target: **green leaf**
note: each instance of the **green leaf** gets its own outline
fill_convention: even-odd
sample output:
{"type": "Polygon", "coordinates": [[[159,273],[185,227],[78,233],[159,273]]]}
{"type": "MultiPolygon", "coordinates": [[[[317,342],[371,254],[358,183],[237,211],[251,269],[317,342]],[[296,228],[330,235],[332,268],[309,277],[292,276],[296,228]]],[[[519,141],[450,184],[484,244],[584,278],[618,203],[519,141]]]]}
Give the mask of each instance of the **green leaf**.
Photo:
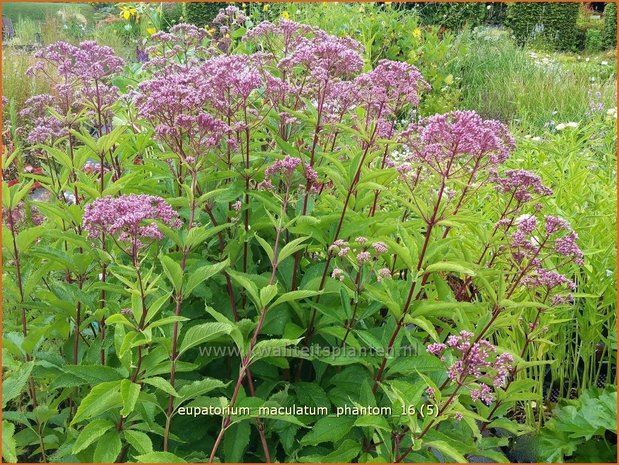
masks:
{"type": "Polygon", "coordinates": [[[326,455],[318,455],[318,454],[299,457],[299,462],[304,463],[351,463],[361,451],[361,444],[357,441],[349,439],[345,439],[336,450],[326,455]]]}
{"type": "Polygon", "coordinates": [[[299,300],[318,295],[323,293],[323,291],[303,290],[297,290],[295,291],[287,292],[276,299],[276,301],[271,305],[271,309],[272,308],[278,305],[286,302],[299,300]]]}
{"type": "Polygon", "coordinates": [[[331,442],[335,443],[348,434],[354,424],[355,418],[353,417],[322,417],[314,425],[311,431],[304,436],[300,441],[302,445],[316,445],[325,442],[331,442]]]}
{"type": "Polygon", "coordinates": [[[260,290],[260,304],[262,308],[266,308],[272,299],[277,295],[278,291],[278,286],[275,284],[271,284],[264,287],[260,290]]]}
{"type": "Polygon", "coordinates": [[[192,382],[183,386],[178,390],[179,398],[175,400],[175,405],[177,406],[187,401],[195,398],[216,389],[225,387],[227,384],[217,379],[209,378],[204,378],[204,379],[192,382]]]}
{"type": "Polygon", "coordinates": [[[477,274],[470,268],[465,266],[458,263],[445,261],[432,264],[426,267],[425,271],[426,273],[437,272],[453,272],[474,276],[477,274]]]}
{"type": "Polygon", "coordinates": [[[227,223],[214,227],[210,224],[197,228],[195,227],[190,230],[185,240],[185,244],[187,248],[192,248],[202,243],[211,237],[230,227],[233,223],[227,223]]]}
{"type": "Polygon", "coordinates": [[[20,395],[24,389],[27,383],[35,362],[31,361],[23,364],[13,373],[7,379],[2,382],[2,406],[5,407],[9,401],[20,395]]]}
{"type": "Polygon", "coordinates": [[[114,427],[114,423],[106,419],[96,419],[89,423],[88,423],[78,436],[72,448],[72,453],[76,454],[87,448],[110,429],[114,427]]]}
{"type": "Polygon", "coordinates": [[[104,382],[94,386],[81,402],[71,423],[72,425],[80,421],[89,419],[99,415],[111,409],[121,407],[122,403],[122,397],[120,391],[120,381],[112,381],[110,382],[104,382]]]}
{"type": "Polygon", "coordinates": [[[114,463],[120,454],[122,446],[121,442],[120,433],[114,429],[103,436],[97,444],[93,457],[93,462],[98,463],[114,463]]]}
{"type": "Polygon", "coordinates": [[[245,289],[256,306],[260,306],[260,300],[259,293],[257,285],[243,274],[235,271],[229,271],[228,273],[232,280],[234,281],[245,289]]]}
{"type": "Polygon", "coordinates": [[[244,422],[237,423],[231,426],[226,432],[223,450],[225,462],[230,463],[241,463],[245,450],[249,444],[251,428],[248,421],[242,421],[244,422]]]}
{"type": "Polygon", "coordinates": [[[145,322],[146,323],[150,322],[157,314],[161,309],[165,303],[169,301],[172,293],[168,292],[148,305],[148,310],[145,322]]]}
{"type": "Polygon", "coordinates": [[[278,254],[277,259],[278,263],[284,262],[283,260],[297,251],[304,248],[303,242],[310,238],[308,237],[301,237],[291,241],[284,246],[278,254]]]}
{"type": "Polygon", "coordinates": [[[6,462],[13,463],[17,463],[16,448],[16,443],[14,437],[15,425],[7,421],[3,420],[2,423],[2,457],[6,462]]]}
{"type": "Polygon", "coordinates": [[[424,443],[425,446],[435,448],[445,456],[446,462],[451,462],[468,463],[468,460],[460,452],[447,442],[439,440],[424,443]]]}
{"type": "Polygon", "coordinates": [[[151,452],[149,453],[143,454],[136,457],[136,460],[141,463],[187,463],[186,461],[179,457],[169,452],[151,452]]]}
{"type": "Polygon", "coordinates": [[[355,421],[354,426],[363,427],[367,427],[377,429],[381,429],[387,431],[391,431],[391,428],[388,423],[386,419],[380,416],[365,415],[358,417],[355,421]]]}
{"type": "Polygon", "coordinates": [[[204,343],[218,338],[224,335],[228,335],[233,331],[234,327],[232,324],[219,322],[210,322],[194,326],[188,329],[183,339],[178,353],[178,357],[185,352],[190,349],[204,343]]]}
{"type": "Polygon", "coordinates": [[[182,285],[183,276],[183,272],[181,266],[174,260],[168,256],[164,255],[160,257],[160,258],[164,271],[168,279],[173,286],[176,291],[180,292],[182,285]]]}
{"type": "Polygon", "coordinates": [[[141,388],[139,384],[134,383],[127,379],[121,381],[120,391],[122,396],[123,407],[120,413],[123,417],[125,417],[132,413],[135,407],[141,388]]]}
{"type": "Polygon", "coordinates": [[[140,454],[146,454],[152,452],[153,447],[152,442],[149,436],[145,433],[140,431],[132,430],[125,430],[123,434],[126,441],[140,454]]]}
{"type": "Polygon", "coordinates": [[[168,381],[163,378],[159,377],[153,377],[149,378],[143,379],[143,383],[145,383],[155,387],[175,397],[179,397],[179,395],[174,388],[168,381]]]}
{"type": "Polygon", "coordinates": [[[136,324],[135,324],[130,321],[123,315],[119,313],[112,315],[105,320],[106,325],[110,326],[114,324],[122,324],[132,329],[136,329],[136,324]]]}
{"type": "Polygon", "coordinates": [[[286,357],[286,347],[298,344],[301,340],[301,338],[297,339],[275,339],[259,341],[253,348],[251,359],[255,360],[272,357],[286,357]]]}
{"type": "Polygon", "coordinates": [[[260,244],[263,248],[267,254],[271,263],[273,262],[274,258],[274,253],[273,249],[269,243],[265,240],[256,234],[255,237],[256,239],[260,244]]]}
{"type": "Polygon", "coordinates": [[[196,287],[201,283],[207,280],[213,276],[219,273],[226,268],[229,264],[229,260],[227,259],[220,263],[212,264],[203,266],[192,272],[189,276],[185,285],[183,289],[183,296],[187,297],[191,294],[192,290],[196,287]]]}

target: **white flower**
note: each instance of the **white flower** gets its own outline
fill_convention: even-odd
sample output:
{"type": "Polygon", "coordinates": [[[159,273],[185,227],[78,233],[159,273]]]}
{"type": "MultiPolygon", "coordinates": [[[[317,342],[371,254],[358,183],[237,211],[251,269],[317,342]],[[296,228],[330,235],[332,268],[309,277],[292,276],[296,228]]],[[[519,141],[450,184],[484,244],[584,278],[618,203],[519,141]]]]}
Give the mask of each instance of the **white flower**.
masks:
{"type": "Polygon", "coordinates": [[[602,66],[606,66],[608,65],[608,61],[602,61],[601,64],[602,66]]]}
{"type": "Polygon", "coordinates": [[[611,108],[607,110],[607,114],[608,116],[616,119],[617,117],[617,108],[611,108]]]}
{"type": "Polygon", "coordinates": [[[570,122],[566,123],[561,123],[556,126],[556,129],[560,131],[567,128],[576,128],[578,127],[578,123],[576,122],[570,122]]]}
{"type": "Polygon", "coordinates": [[[532,137],[531,140],[535,142],[541,142],[542,140],[542,138],[538,136],[534,136],[536,137],[532,137]]]}

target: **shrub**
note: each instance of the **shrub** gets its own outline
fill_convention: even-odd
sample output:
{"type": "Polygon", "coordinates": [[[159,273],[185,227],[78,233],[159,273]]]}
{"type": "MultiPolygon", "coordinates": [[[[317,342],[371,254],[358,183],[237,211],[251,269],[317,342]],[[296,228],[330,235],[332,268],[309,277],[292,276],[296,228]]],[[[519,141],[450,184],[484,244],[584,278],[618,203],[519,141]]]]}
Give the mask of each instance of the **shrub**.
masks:
{"type": "Polygon", "coordinates": [[[519,43],[523,44],[539,36],[548,41],[560,50],[577,50],[579,39],[575,34],[579,8],[578,3],[509,3],[507,9],[506,26],[510,27],[519,43]]]}
{"type": "Polygon", "coordinates": [[[211,22],[217,15],[220,9],[226,6],[226,2],[188,2],[184,4],[184,17],[186,22],[201,27],[203,27],[211,22]]]}
{"type": "Polygon", "coordinates": [[[617,47],[617,3],[607,3],[604,10],[604,19],[603,40],[603,44],[606,49],[612,49],[617,47]]]}
{"type": "Polygon", "coordinates": [[[162,8],[161,19],[162,25],[166,31],[170,29],[173,26],[182,22],[184,19],[182,20],[184,12],[184,7],[182,3],[165,3],[162,8]]]}
{"type": "Polygon", "coordinates": [[[148,62],[128,66],[108,48],[91,42],[54,44],[39,51],[30,74],[59,76],[49,93],[31,98],[21,107],[22,127],[2,134],[11,139],[3,151],[3,259],[5,321],[3,454],[6,460],[110,462],[250,461],[365,462],[449,460],[463,462],[479,456],[503,463],[506,440],[486,435],[498,429],[520,434],[529,428],[516,420],[523,402],[542,401],[531,375],[543,362],[547,324],[555,324],[582,294],[575,280],[590,263],[570,222],[557,216],[549,181],[521,167],[524,159],[506,125],[471,111],[454,111],[422,118],[416,112],[429,87],[420,71],[411,64],[385,59],[367,67],[362,43],[294,22],[263,23],[244,33],[248,18],[235,7],[228,7],[214,20],[214,32],[183,23],[148,37],[148,62]],[[38,166],[23,166],[23,152],[37,156],[38,166]]]}
{"type": "Polygon", "coordinates": [[[402,4],[406,8],[414,8],[418,13],[421,19],[424,24],[440,26],[444,27],[448,29],[459,30],[466,26],[473,27],[478,26],[484,23],[488,11],[485,3],[481,2],[473,3],[441,3],[437,2],[431,3],[407,3],[402,4]]]}
{"type": "Polygon", "coordinates": [[[578,400],[571,401],[556,409],[552,418],[541,432],[539,444],[539,460],[543,462],[589,462],[610,463],[616,460],[617,452],[616,441],[609,440],[607,434],[616,436],[617,432],[616,409],[617,401],[617,392],[616,388],[603,391],[596,389],[585,392],[578,400]]]}

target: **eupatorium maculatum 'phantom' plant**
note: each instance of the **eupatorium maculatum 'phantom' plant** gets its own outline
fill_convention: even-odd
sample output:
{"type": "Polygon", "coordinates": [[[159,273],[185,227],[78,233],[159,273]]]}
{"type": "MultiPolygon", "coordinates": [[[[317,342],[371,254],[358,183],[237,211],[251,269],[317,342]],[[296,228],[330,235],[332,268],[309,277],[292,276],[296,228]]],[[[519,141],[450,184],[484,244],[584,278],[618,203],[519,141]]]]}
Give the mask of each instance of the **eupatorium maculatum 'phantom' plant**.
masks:
{"type": "Polygon", "coordinates": [[[29,389],[21,404],[36,412],[42,395],[47,408],[58,407],[59,416],[32,415],[26,420],[38,439],[38,453],[67,461],[216,461],[307,461],[317,457],[355,461],[433,461],[433,449],[451,458],[449,440],[473,444],[465,453],[505,461],[502,455],[484,441],[479,431],[504,423],[529,387],[528,362],[535,364],[540,317],[570,304],[578,284],[574,270],[586,261],[568,221],[543,211],[552,192],[537,174],[520,169],[509,159],[516,145],[505,125],[466,110],[417,118],[416,110],[430,86],[411,64],[383,60],[364,73],[364,48],[359,42],[287,20],[261,23],[244,33],[247,18],[232,5],[219,14],[214,32],[183,24],[150,36],[146,62],[130,69],[107,48],[88,42],[75,46],[59,42],[39,51],[33,71],[57,77],[52,94],[33,97],[24,110],[23,144],[42,160],[42,172],[32,176],[53,196],[46,203],[28,199],[32,184],[6,184],[4,199],[8,272],[17,278],[11,304],[20,308],[23,331],[6,350],[27,363],[29,389]],[[333,410],[349,405],[391,408],[392,415],[351,417],[277,414],[271,409],[311,403],[333,410]],[[43,225],[30,227],[20,208],[24,201],[36,203],[43,225]],[[52,332],[28,332],[42,311],[52,332]],[[515,351],[501,347],[507,329],[518,336],[515,351]],[[40,346],[62,348],[55,356],[38,358],[40,346]],[[57,377],[42,391],[40,382],[48,373],[57,377]],[[326,355],[315,347],[354,351],[326,355]],[[218,408],[212,417],[186,413],[218,408]],[[69,357],[62,344],[70,338],[69,357]]]}

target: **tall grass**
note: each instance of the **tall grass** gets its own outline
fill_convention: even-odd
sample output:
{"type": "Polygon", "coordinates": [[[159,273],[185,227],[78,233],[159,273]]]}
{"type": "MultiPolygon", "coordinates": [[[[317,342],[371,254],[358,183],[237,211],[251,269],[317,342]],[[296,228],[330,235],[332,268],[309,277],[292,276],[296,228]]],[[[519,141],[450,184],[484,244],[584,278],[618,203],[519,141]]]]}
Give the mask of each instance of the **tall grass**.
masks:
{"type": "Polygon", "coordinates": [[[24,108],[23,103],[30,97],[37,94],[49,92],[51,87],[51,83],[41,76],[31,77],[26,76],[26,70],[36,62],[31,51],[20,50],[12,47],[3,47],[2,54],[2,95],[10,100],[18,111],[24,108]]]}
{"type": "Polygon", "coordinates": [[[515,157],[520,167],[536,171],[554,191],[553,199],[545,205],[544,214],[556,215],[569,219],[579,236],[579,245],[585,252],[585,266],[574,267],[572,277],[577,283],[574,304],[563,308],[550,308],[543,313],[540,324],[547,327],[547,332],[537,346],[539,358],[546,359],[550,365],[530,368],[538,372],[540,393],[545,382],[558,389],[560,397],[573,397],[596,385],[615,385],[617,324],[616,253],[617,244],[616,237],[616,164],[617,142],[615,120],[599,112],[577,128],[543,134],[541,142],[521,139],[515,157]]]}
{"type": "Polygon", "coordinates": [[[573,57],[570,62],[559,61],[560,56],[536,57],[518,46],[506,35],[487,36],[464,31],[457,39],[466,52],[458,54],[448,65],[450,72],[462,79],[460,107],[476,110],[485,117],[494,118],[511,123],[515,123],[524,130],[540,130],[549,121],[563,122],[584,120],[589,112],[589,91],[600,92],[602,103],[608,108],[616,106],[616,73],[611,67],[614,60],[610,58],[606,59],[609,64],[603,66],[601,57],[588,62],[583,59],[579,62],[573,57]]]}

